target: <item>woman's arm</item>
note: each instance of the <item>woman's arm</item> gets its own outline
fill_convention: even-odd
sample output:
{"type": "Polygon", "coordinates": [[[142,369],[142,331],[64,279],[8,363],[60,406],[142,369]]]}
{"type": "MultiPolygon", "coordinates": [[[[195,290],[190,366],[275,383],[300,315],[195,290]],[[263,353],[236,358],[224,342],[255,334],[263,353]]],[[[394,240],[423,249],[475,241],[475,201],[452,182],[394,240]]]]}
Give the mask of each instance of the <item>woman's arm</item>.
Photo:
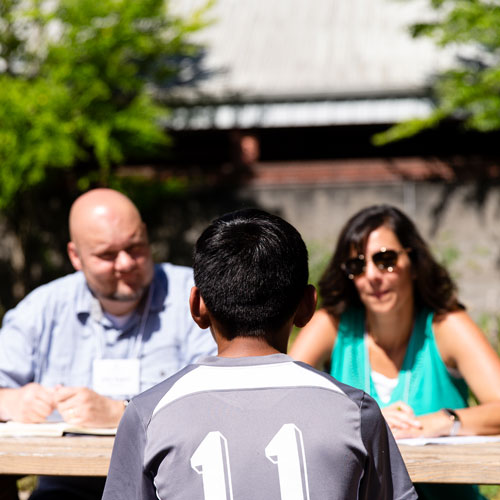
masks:
{"type": "MultiPolygon", "coordinates": [[[[457,435],[473,435],[500,434],[500,359],[482,332],[465,311],[460,311],[446,314],[442,319],[435,319],[433,326],[436,342],[442,358],[447,366],[458,370],[479,402],[478,406],[455,410],[461,422],[457,435]]],[[[422,429],[408,431],[412,436],[419,435],[429,436],[446,435],[450,433],[453,427],[453,421],[442,410],[416,418],[422,423],[422,429]]],[[[401,433],[396,433],[397,437],[406,437],[401,433]]]]}
{"type": "Polygon", "coordinates": [[[315,313],[307,325],[301,329],[288,354],[294,359],[305,362],[321,370],[324,365],[329,359],[336,339],[338,326],[338,319],[334,318],[323,309],[319,309],[315,313]]]}
{"type": "Polygon", "coordinates": [[[440,321],[435,321],[434,330],[437,344],[442,357],[447,366],[456,367],[465,379],[469,387],[480,403],[478,407],[456,411],[462,423],[461,434],[483,434],[500,433],[500,360],[483,333],[464,310],[448,314],[440,321]]]}

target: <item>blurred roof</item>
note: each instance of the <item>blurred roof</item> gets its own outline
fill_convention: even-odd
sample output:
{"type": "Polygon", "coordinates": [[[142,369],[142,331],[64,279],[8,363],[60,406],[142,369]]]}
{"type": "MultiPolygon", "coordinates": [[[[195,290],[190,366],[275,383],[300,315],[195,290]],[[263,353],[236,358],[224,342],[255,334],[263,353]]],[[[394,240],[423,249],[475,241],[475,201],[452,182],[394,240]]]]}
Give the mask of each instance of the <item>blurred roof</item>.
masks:
{"type": "MultiPolygon", "coordinates": [[[[431,105],[425,94],[432,76],[451,61],[451,54],[437,49],[431,40],[413,39],[407,30],[411,23],[430,19],[428,0],[217,0],[207,15],[214,22],[197,34],[195,39],[207,48],[191,87],[183,87],[173,95],[184,103],[173,115],[170,125],[175,128],[240,128],[368,123],[389,123],[413,116],[425,116],[431,105]]],[[[187,14],[203,4],[202,0],[173,0],[170,7],[178,14],[187,14]]]]}

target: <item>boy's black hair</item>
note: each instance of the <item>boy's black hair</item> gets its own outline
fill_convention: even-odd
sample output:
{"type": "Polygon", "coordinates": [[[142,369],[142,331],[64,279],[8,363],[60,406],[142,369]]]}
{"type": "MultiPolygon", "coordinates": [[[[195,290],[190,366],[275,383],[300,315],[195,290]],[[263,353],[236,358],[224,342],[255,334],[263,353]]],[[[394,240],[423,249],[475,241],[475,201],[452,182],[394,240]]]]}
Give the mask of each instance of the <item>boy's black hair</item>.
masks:
{"type": "Polygon", "coordinates": [[[194,280],[209,311],[221,328],[224,336],[230,340],[238,336],[253,336],[262,337],[271,334],[285,324],[295,312],[304,294],[308,281],[308,257],[306,247],[297,229],[281,218],[258,209],[243,209],[222,216],[211,223],[203,232],[196,243],[194,255],[194,280]]]}

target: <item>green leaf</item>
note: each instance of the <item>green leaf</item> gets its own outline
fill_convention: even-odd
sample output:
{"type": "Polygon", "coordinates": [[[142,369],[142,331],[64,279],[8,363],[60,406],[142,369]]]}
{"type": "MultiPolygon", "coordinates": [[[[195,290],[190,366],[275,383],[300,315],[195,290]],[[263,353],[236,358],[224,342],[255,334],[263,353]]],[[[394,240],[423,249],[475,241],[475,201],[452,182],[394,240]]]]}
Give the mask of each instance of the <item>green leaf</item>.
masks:
{"type": "Polygon", "coordinates": [[[432,38],[438,46],[451,46],[459,53],[474,54],[456,60],[456,67],[444,72],[435,79],[432,90],[436,105],[435,111],[428,118],[408,121],[395,125],[388,130],[373,137],[373,144],[381,145],[412,136],[427,128],[434,127],[443,119],[450,118],[461,120],[464,127],[486,132],[500,129],[500,32],[500,3],[486,0],[430,0],[429,6],[435,10],[436,18],[434,22],[416,23],[409,28],[413,36],[432,38]]]}
{"type": "Polygon", "coordinates": [[[171,86],[180,70],[180,62],[195,60],[201,48],[190,41],[190,35],[207,25],[206,17],[211,1],[185,18],[172,15],[163,0],[142,0],[138,3],[127,0],[61,0],[57,2],[9,0],[1,0],[0,7],[0,161],[0,209],[8,206],[26,191],[44,180],[48,168],[72,169],[79,189],[85,189],[95,184],[110,185],[115,177],[115,168],[130,157],[145,157],[168,146],[169,142],[162,125],[168,110],[155,98],[171,86]]]}

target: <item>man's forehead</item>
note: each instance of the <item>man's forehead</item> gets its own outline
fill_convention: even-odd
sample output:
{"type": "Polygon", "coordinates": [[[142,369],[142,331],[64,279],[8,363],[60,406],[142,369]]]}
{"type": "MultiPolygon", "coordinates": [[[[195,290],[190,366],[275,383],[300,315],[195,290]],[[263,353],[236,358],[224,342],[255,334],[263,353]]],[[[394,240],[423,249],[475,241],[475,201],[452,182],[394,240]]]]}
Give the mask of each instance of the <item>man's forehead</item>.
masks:
{"type": "Polygon", "coordinates": [[[80,233],[79,242],[79,246],[84,246],[96,251],[108,249],[118,249],[125,248],[133,244],[147,242],[147,236],[145,226],[140,220],[133,224],[124,225],[120,224],[114,225],[100,224],[80,233]]]}

